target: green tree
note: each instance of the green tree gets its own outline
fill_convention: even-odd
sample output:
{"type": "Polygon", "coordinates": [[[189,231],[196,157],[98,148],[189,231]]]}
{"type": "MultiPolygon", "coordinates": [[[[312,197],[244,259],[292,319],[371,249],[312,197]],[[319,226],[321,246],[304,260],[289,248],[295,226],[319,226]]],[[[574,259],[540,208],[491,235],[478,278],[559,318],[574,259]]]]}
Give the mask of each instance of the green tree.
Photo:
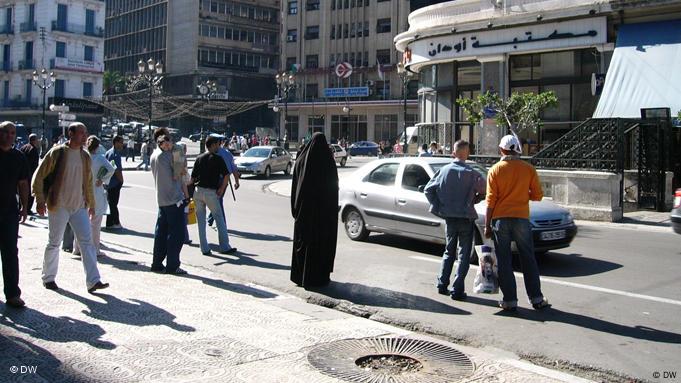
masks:
{"type": "Polygon", "coordinates": [[[497,125],[507,128],[516,134],[527,129],[534,131],[541,125],[540,115],[545,109],[558,106],[558,101],[553,91],[536,94],[530,93],[513,93],[510,98],[504,99],[497,93],[487,92],[473,99],[459,98],[456,101],[464,110],[468,116],[468,121],[475,124],[483,120],[487,115],[493,114],[497,125]]]}
{"type": "Polygon", "coordinates": [[[123,76],[119,72],[113,71],[105,71],[103,75],[103,95],[110,95],[115,94],[120,92],[124,89],[125,85],[125,80],[123,76]]]}

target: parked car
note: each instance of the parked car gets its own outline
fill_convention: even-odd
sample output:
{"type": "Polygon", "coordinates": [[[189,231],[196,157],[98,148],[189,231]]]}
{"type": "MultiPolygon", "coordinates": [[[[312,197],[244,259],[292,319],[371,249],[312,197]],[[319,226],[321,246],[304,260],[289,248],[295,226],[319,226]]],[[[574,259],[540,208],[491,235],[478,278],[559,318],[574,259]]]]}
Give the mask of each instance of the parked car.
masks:
{"type": "Polygon", "coordinates": [[[335,161],[342,167],[345,167],[347,161],[348,155],[344,148],[341,146],[337,144],[331,144],[330,147],[333,152],[335,161]]]}
{"type": "Polygon", "coordinates": [[[360,141],[358,142],[352,143],[348,149],[349,156],[367,155],[368,156],[377,156],[379,151],[379,145],[374,142],[368,141],[360,141]]]}
{"type": "Polygon", "coordinates": [[[282,148],[275,146],[256,146],[249,149],[240,156],[235,159],[238,171],[243,174],[248,174],[263,175],[265,178],[269,178],[272,172],[282,171],[288,176],[291,172],[293,164],[291,154],[282,148]]]}
{"type": "MultiPolygon", "coordinates": [[[[372,231],[397,235],[445,245],[445,220],[430,213],[428,202],[420,187],[426,185],[436,171],[453,160],[442,157],[404,157],[376,160],[366,165],[341,182],[339,193],[339,202],[342,221],[347,235],[351,240],[365,240],[372,231]]],[[[565,209],[545,200],[538,202],[530,202],[530,218],[536,253],[540,254],[552,250],[568,247],[577,233],[577,228],[570,213],[565,209]]],[[[475,240],[477,244],[482,244],[486,206],[485,200],[475,206],[477,213],[475,240]]],[[[471,163],[474,169],[486,177],[487,170],[478,164],[471,163]]]]}
{"type": "Polygon", "coordinates": [[[681,234],[681,188],[676,190],[674,199],[673,208],[671,212],[671,222],[673,230],[678,234],[681,234]]]}

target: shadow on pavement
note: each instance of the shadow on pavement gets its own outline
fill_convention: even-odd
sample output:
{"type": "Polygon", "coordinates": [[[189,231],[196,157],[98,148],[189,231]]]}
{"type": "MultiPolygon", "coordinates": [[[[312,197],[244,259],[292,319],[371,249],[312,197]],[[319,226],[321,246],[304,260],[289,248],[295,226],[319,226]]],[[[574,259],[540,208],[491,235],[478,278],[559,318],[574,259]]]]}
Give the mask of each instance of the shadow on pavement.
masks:
{"type": "Polygon", "coordinates": [[[371,234],[365,242],[386,246],[432,255],[442,256],[444,249],[444,245],[412,239],[386,234],[371,234]]]}
{"type": "Polygon", "coordinates": [[[289,242],[293,240],[289,237],[278,235],[265,234],[261,233],[256,233],[246,232],[230,229],[228,230],[229,235],[232,236],[261,241],[284,241],[289,242]]]}
{"type": "Polygon", "coordinates": [[[540,275],[544,276],[561,277],[571,277],[586,276],[604,273],[624,267],[620,264],[602,260],[584,257],[583,255],[574,253],[570,254],[548,253],[538,258],[538,262],[540,269],[540,275]]]}
{"type": "Polygon", "coordinates": [[[96,348],[111,350],[116,348],[115,344],[99,339],[106,333],[100,326],[64,316],[60,317],[53,317],[36,310],[27,307],[21,310],[7,309],[0,316],[0,325],[10,327],[31,337],[53,342],[65,343],[68,342],[79,342],[86,343],[96,348]]]}
{"type": "MultiPolygon", "coordinates": [[[[278,296],[277,294],[240,284],[227,282],[220,280],[190,274],[182,276],[182,277],[199,281],[207,285],[226,290],[231,292],[250,295],[259,298],[273,298],[278,296]]],[[[150,272],[148,267],[143,265],[136,261],[130,261],[117,259],[106,256],[98,257],[98,263],[112,266],[120,270],[129,271],[150,272]]],[[[224,262],[227,263],[236,263],[229,259],[230,262],[224,262]]],[[[173,278],[173,276],[168,275],[168,278],[173,278]]],[[[151,255],[149,255],[149,260],[151,260],[151,255]]]]}
{"type": "Polygon", "coordinates": [[[681,344],[681,334],[679,334],[644,326],[628,326],[615,323],[600,319],[550,308],[539,311],[521,308],[519,306],[517,313],[508,314],[504,312],[500,312],[494,315],[514,316],[523,319],[539,322],[554,322],[567,324],[597,331],[625,337],[661,343],[681,344]]]}
{"type": "Polygon", "coordinates": [[[206,256],[209,257],[219,259],[224,261],[213,264],[216,266],[220,266],[226,264],[248,266],[278,270],[290,270],[290,265],[282,265],[274,263],[259,261],[253,258],[259,255],[238,251],[234,254],[223,256],[216,254],[217,248],[216,246],[212,249],[213,253],[206,256]]]}
{"type": "Polygon", "coordinates": [[[142,237],[149,238],[153,239],[155,237],[153,232],[151,233],[135,231],[128,228],[116,229],[107,229],[103,226],[100,231],[110,234],[126,236],[142,237]]]}
{"type": "Polygon", "coordinates": [[[135,299],[131,299],[132,303],[124,301],[111,295],[99,293],[93,295],[102,299],[106,302],[99,302],[61,289],[56,291],[61,295],[79,302],[87,306],[90,311],[83,311],[83,313],[95,319],[126,324],[139,327],[163,325],[180,332],[192,332],[196,330],[193,327],[180,324],[174,322],[176,317],[167,311],[158,307],[143,301],[135,299]]]}
{"type": "MultiPolygon", "coordinates": [[[[32,368],[35,367],[34,373],[30,373],[33,377],[24,376],[25,379],[19,377],[27,373],[21,374],[21,371],[12,373],[9,364],[3,365],[0,371],[0,382],[28,381],[63,382],[86,383],[92,380],[88,378],[70,370],[66,366],[49,351],[34,344],[24,339],[17,337],[0,335],[0,354],[16,360],[19,365],[32,368]],[[43,380],[34,379],[36,375],[43,380]]],[[[3,358],[3,362],[8,360],[3,358]]]]}
{"type": "Polygon", "coordinates": [[[350,283],[331,281],[328,286],[319,288],[310,288],[309,290],[334,298],[347,300],[360,305],[414,310],[437,313],[461,315],[470,315],[470,312],[448,305],[442,303],[427,297],[414,295],[407,293],[354,283],[350,283]]]}

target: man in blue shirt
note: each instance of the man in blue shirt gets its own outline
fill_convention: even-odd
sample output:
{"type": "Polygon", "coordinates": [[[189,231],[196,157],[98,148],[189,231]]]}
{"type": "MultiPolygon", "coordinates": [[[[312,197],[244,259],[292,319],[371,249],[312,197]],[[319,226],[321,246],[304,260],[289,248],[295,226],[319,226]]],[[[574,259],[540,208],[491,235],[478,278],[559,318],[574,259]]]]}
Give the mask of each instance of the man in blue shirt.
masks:
{"type": "Polygon", "coordinates": [[[122,229],[119,217],[118,205],[120,197],[120,192],[123,185],[123,180],[121,156],[120,154],[124,146],[124,141],[122,136],[116,136],[113,140],[113,147],[106,152],[105,156],[108,161],[113,161],[116,167],[115,172],[107,187],[107,196],[110,212],[106,220],[106,229],[122,229]]]}
{"type": "Polygon", "coordinates": [[[449,282],[457,250],[459,261],[451,294],[451,299],[462,300],[466,298],[464,281],[468,271],[474,236],[474,223],[479,216],[473,206],[484,198],[486,190],[486,182],[484,177],[465,163],[469,154],[469,145],[466,141],[460,140],[454,143],[454,162],[443,167],[437,172],[425,187],[424,192],[431,206],[430,212],[446,220],[446,247],[443,255],[440,274],[437,283],[438,292],[447,296],[449,282]]]}
{"type": "MultiPolygon", "coordinates": [[[[219,142],[219,148],[216,154],[218,154],[224,161],[230,174],[234,175],[234,190],[238,189],[240,185],[239,183],[240,175],[235,164],[233,154],[223,146],[226,142],[224,136],[220,135],[212,134],[209,136],[218,138],[219,142]]],[[[226,223],[226,216],[224,212],[224,194],[219,200],[220,207],[222,212],[226,223]]],[[[207,219],[208,226],[212,226],[214,219],[211,213],[207,219]]]]}

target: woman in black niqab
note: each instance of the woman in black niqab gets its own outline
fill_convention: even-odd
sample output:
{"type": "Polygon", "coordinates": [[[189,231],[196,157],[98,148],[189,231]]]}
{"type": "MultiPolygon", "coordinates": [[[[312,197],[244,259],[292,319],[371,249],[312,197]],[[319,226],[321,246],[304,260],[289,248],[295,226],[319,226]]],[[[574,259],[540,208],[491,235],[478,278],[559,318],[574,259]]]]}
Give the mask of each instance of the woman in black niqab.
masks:
{"type": "Polygon", "coordinates": [[[295,220],[291,272],[291,280],[299,286],[308,287],[323,286],[328,284],[330,280],[330,274],[333,270],[336,248],[338,224],[338,176],[335,162],[332,153],[325,137],[322,133],[318,132],[312,136],[311,140],[298,154],[294,167],[291,195],[291,211],[295,220]]]}

